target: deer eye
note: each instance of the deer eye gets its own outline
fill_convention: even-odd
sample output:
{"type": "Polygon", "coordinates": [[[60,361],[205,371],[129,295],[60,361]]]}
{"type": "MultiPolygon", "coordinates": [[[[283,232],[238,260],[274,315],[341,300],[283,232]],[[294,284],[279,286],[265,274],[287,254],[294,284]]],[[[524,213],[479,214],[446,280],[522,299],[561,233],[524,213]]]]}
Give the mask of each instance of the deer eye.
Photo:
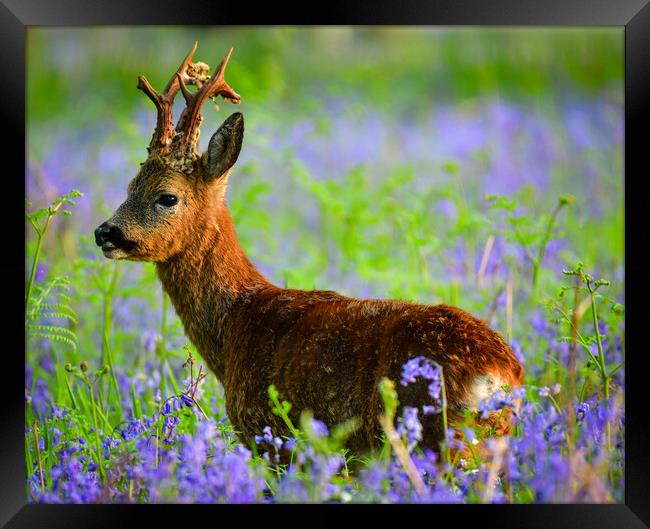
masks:
{"type": "Polygon", "coordinates": [[[158,198],[156,202],[157,203],[165,207],[170,207],[176,204],[178,200],[178,199],[175,195],[171,194],[163,194],[158,197],[158,198]]]}

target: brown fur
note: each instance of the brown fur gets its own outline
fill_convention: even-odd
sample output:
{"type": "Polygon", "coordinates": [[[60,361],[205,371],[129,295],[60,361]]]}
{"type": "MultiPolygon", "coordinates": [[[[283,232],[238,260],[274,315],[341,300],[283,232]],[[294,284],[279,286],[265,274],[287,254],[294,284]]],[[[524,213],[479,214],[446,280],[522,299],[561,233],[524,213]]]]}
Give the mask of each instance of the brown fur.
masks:
{"type": "MultiPolygon", "coordinates": [[[[225,388],[227,412],[246,445],[269,424],[276,434],[289,434],[282,420],[271,412],[267,390],[274,383],[283,398],[291,402],[294,422],[305,408],[330,426],[354,417],[359,418],[359,427],[348,441],[349,448],[361,452],[377,444],[380,432],[378,417],[382,410],[377,385],[383,376],[399,382],[403,363],[416,356],[426,356],[443,366],[450,422],[461,419],[471,397],[473,383],[477,376],[492,375],[513,387],[523,383],[523,368],[501,336],[471,314],[447,305],[423,305],[404,301],[362,300],[346,297],[335,292],[283,289],[269,283],[252,265],[239,244],[224,198],[230,171],[237,158],[243,136],[243,116],[234,113],[211,139],[207,153],[190,153],[179,162],[178,152],[165,157],[154,151],[129,186],[127,199],[110,219],[96,231],[96,239],[108,258],[155,261],[158,275],[191,340],[225,388]],[[172,207],[161,207],[158,198],[167,192],[178,196],[178,203],[172,207]],[[101,228],[119,234],[116,245],[107,245],[101,228]]],[[[396,386],[401,406],[419,406],[431,402],[425,381],[419,378],[414,384],[396,386]]],[[[421,415],[424,431],[423,444],[437,450],[443,433],[440,415],[421,415]]]]}
{"type": "MultiPolygon", "coordinates": [[[[156,261],[158,275],[177,312],[191,341],[225,388],[228,415],[246,444],[268,424],[278,433],[287,433],[282,421],[270,411],[267,393],[268,385],[275,384],[283,398],[293,403],[294,420],[303,409],[311,409],[315,416],[331,426],[352,417],[360,417],[360,428],[347,443],[353,450],[362,450],[376,444],[380,430],[377,418],[381,411],[377,384],[384,375],[399,382],[402,366],[408,359],[421,355],[442,364],[447,388],[450,420],[460,419],[474,376],[492,372],[515,387],[523,382],[523,369],[504,340],[484,323],[461,309],[443,305],[432,306],[399,301],[351,299],[332,291],[310,291],[279,288],[269,283],[253,266],[238,243],[235,230],[224,200],[222,179],[213,182],[199,171],[190,179],[171,174],[154,161],[147,162],[130,187],[131,196],[115,215],[135,215],[132,205],[161,186],[195,194],[186,214],[157,230],[152,226],[124,226],[126,238],[138,241],[138,250],[126,258],[156,261]]],[[[417,406],[430,402],[426,384],[418,381],[406,387],[396,385],[401,406],[417,406]]],[[[423,415],[424,445],[436,448],[441,436],[440,415],[423,415]]]]}

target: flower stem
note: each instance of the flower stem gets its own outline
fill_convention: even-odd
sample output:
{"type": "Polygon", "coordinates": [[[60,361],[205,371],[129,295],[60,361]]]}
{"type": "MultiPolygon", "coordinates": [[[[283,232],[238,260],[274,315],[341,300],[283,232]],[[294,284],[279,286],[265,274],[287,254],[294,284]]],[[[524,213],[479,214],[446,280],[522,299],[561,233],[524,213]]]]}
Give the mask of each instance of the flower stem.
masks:
{"type": "MultiPolygon", "coordinates": [[[[588,278],[586,282],[590,294],[592,313],[592,320],[596,336],[598,352],[598,363],[601,374],[604,398],[606,402],[606,405],[609,405],[610,391],[610,376],[607,372],[605,361],[604,353],[600,331],[598,324],[598,317],[595,296],[595,290],[591,285],[591,283],[588,278]]],[[[608,417],[606,424],[607,446],[609,451],[611,451],[611,422],[608,417]]]]}
{"type": "Polygon", "coordinates": [[[441,369],[441,374],[440,378],[441,382],[442,413],[443,428],[444,436],[444,441],[443,450],[446,464],[451,464],[451,458],[450,454],[449,445],[447,441],[448,420],[447,413],[447,405],[446,386],[444,376],[441,369]]]}
{"type": "Polygon", "coordinates": [[[35,446],[39,468],[40,481],[41,485],[41,492],[44,492],[45,488],[42,459],[40,451],[39,442],[38,428],[38,424],[36,420],[34,420],[33,427],[35,446]]]}
{"type": "Polygon", "coordinates": [[[116,289],[118,278],[118,271],[117,262],[113,266],[111,279],[109,286],[105,294],[104,304],[103,325],[103,350],[102,359],[103,363],[107,363],[110,369],[111,380],[115,394],[116,406],[121,416],[122,406],[122,401],[119,388],[116,377],[110,344],[110,338],[112,323],[112,303],[113,295],[116,289]]]}
{"type": "Polygon", "coordinates": [[[51,216],[48,215],[45,225],[41,230],[38,226],[37,223],[30,218],[30,222],[36,231],[38,238],[35,253],[33,259],[32,267],[30,277],[28,282],[25,303],[25,320],[27,320],[29,305],[37,268],[40,257],[43,241],[51,220],[51,216]]]}
{"type": "Polygon", "coordinates": [[[383,413],[379,418],[381,426],[384,430],[391,445],[402,465],[411,483],[417,492],[418,496],[423,497],[426,491],[426,487],[413,461],[409,455],[407,450],[394,427],[391,420],[383,413]]]}
{"type": "Polygon", "coordinates": [[[535,291],[538,283],[539,272],[542,261],[544,257],[549,240],[550,240],[557,217],[560,211],[565,204],[563,201],[560,201],[551,215],[543,238],[540,243],[537,253],[537,255],[533,261],[533,280],[532,285],[533,291],[535,291]]]}
{"type": "Polygon", "coordinates": [[[93,392],[92,385],[89,380],[85,372],[83,374],[85,382],[88,388],[91,401],[91,405],[93,418],[97,457],[98,469],[101,479],[105,481],[105,476],[103,467],[102,463],[101,450],[101,444],[99,436],[99,431],[96,410],[96,405],[93,392]]]}

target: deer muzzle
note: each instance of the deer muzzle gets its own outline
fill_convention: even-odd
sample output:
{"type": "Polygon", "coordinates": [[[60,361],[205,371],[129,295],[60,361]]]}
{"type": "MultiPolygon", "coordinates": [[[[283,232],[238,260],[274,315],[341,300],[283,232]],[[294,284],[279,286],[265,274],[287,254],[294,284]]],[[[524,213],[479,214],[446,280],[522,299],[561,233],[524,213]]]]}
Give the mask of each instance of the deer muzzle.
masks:
{"type": "Polygon", "coordinates": [[[100,225],[94,232],[96,245],[101,247],[106,257],[112,257],[116,250],[120,250],[128,254],[135,246],[135,243],[126,239],[123,234],[122,230],[118,227],[111,224],[107,221],[100,225]]]}

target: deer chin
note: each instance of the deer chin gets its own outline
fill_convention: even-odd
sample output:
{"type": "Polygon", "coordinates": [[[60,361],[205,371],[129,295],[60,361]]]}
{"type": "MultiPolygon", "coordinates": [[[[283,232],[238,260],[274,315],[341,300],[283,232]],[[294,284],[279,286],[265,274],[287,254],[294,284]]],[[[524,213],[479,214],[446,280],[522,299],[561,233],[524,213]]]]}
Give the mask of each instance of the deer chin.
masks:
{"type": "Polygon", "coordinates": [[[105,242],[101,247],[103,253],[106,258],[118,260],[125,259],[133,259],[133,251],[136,247],[136,244],[130,241],[124,240],[118,244],[108,241],[105,242]]]}
{"type": "Polygon", "coordinates": [[[126,259],[129,257],[129,253],[122,249],[123,248],[115,247],[109,243],[102,246],[102,251],[105,257],[109,259],[116,259],[114,260],[126,259]]]}

